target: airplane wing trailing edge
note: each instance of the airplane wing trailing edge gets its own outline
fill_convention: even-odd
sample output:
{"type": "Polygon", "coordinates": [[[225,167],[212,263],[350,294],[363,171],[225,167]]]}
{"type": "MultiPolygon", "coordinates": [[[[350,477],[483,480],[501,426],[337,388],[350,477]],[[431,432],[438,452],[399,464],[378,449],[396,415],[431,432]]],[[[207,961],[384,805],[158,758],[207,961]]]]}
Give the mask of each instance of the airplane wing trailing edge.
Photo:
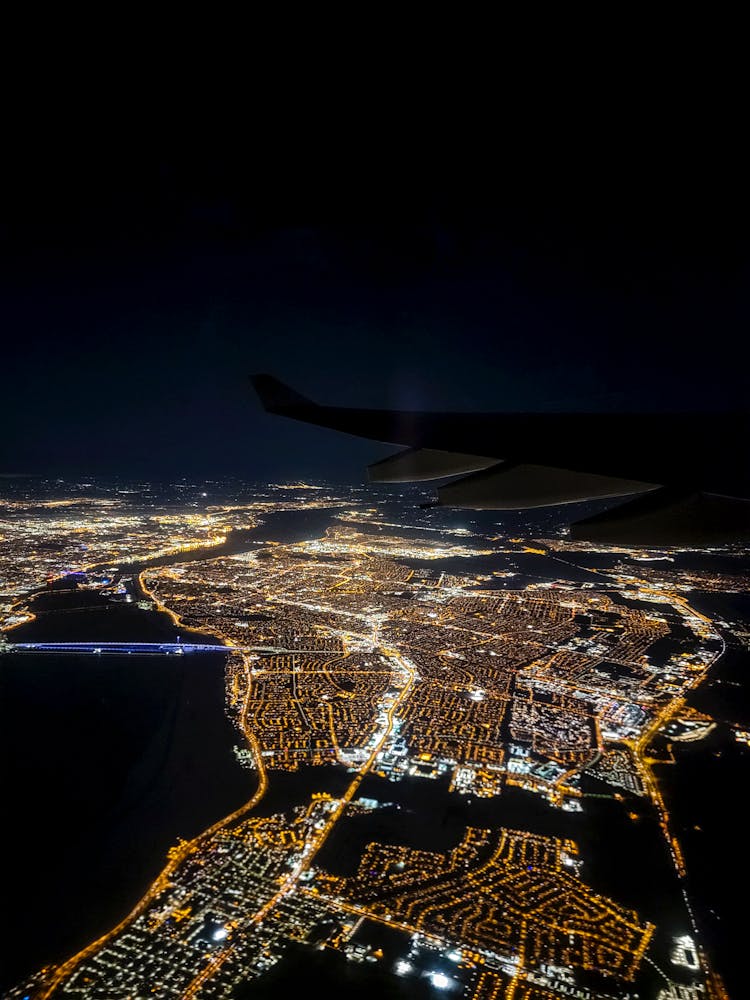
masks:
{"type": "Polygon", "coordinates": [[[572,539],[613,544],[698,546],[750,540],[750,482],[746,444],[750,421],[748,413],[694,414],[496,413],[450,413],[363,409],[320,405],[300,394],[269,374],[252,375],[252,383],[267,412],[404,448],[368,467],[371,482],[396,483],[449,479],[438,486],[435,505],[471,509],[518,509],[571,503],[584,500],[634,496],[631,500],[570,525],[572,539]]]}

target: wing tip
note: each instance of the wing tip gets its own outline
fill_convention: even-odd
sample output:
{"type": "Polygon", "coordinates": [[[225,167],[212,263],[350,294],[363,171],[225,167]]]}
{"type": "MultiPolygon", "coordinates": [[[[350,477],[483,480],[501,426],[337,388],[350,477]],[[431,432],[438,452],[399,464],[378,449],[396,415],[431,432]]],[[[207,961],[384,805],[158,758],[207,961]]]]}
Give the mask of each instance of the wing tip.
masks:
{"type": "Polygon", "coordinates": [[[282,413],[302,407],[316,406],[311,400],[298,392],[271,374],[263,373],[257,373],[250,376],[251,383],[265,410],[272,413],[282,413]]]}
{"type": "Polygon", "coordinates": [[[616,545],[622,544],[643,545],[656,548],[668,546],[701,547],[745,542],[750,539],[750,501],[740,498],[666,487],[578,521],[570,526],[570,536],[573,540],[616,545]]]}

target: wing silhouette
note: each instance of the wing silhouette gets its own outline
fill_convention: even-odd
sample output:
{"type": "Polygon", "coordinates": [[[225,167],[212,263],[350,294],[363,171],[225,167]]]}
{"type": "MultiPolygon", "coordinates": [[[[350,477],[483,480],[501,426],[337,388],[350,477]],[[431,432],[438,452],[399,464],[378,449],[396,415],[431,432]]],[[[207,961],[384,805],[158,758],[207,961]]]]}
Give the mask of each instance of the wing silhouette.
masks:
{"type": "Polygon", "coordinates": [[[747,413],[675,414],[521,413],[430,412],[366,409],[319,405],[269,374],[252,375],[252,383],[267,412],[405,448],[367,468],[373,483],[451,479],[437,487],[436,505],[472,509],[517,509],[636,495],[636,499],[571,525],[571,537],[583,540],[648,545],[708,545],[750,539],[750,485],[746,444],[750,421],[747,413]]]}

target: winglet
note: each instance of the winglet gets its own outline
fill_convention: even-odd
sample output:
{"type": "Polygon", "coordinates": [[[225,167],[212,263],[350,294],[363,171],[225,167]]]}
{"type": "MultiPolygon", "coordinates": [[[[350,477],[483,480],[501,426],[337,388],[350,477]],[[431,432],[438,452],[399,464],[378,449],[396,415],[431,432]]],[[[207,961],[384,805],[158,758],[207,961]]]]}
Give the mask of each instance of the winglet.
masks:
{"type": "Polygon", "coordinates": [[[250,377],[254,388],[265,410],[272,413],[283,414],[301,407],[316,407],[315,403],[271,375],[267,374],[255,374],[250,377]]]}

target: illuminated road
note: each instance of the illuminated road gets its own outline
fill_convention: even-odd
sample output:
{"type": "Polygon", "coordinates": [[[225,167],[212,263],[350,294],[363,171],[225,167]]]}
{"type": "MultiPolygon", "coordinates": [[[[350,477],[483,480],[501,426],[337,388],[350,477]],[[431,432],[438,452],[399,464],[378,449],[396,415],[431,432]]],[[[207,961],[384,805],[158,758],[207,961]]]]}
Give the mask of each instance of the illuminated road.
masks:
{"type": "MultiPolygon", "coordinates": [[[[260,910],[239,922],[237,926],[246,932],[249,927],[260,924],[282,899],[295,889],[300,877],[309,867],[359,788],[364,778],[369,772],[392,731],[395,712],[409,694],[415,680],[415,672],[403,658],[392,652],[383,651],[398,661],[398,666],[409,675],[398,696],[386,711],[386,722],[368,759],[359,770],[343,796],[339,799],[325,824],[305,848],[300,859],[273,897],[266,902],[260,910]]],[[[193,1000],[207,980],[213,976],[232,954],[233,948],[229,945],[212,958],[193,980],[182,995],[182,1000],[193,1000]]]]}

